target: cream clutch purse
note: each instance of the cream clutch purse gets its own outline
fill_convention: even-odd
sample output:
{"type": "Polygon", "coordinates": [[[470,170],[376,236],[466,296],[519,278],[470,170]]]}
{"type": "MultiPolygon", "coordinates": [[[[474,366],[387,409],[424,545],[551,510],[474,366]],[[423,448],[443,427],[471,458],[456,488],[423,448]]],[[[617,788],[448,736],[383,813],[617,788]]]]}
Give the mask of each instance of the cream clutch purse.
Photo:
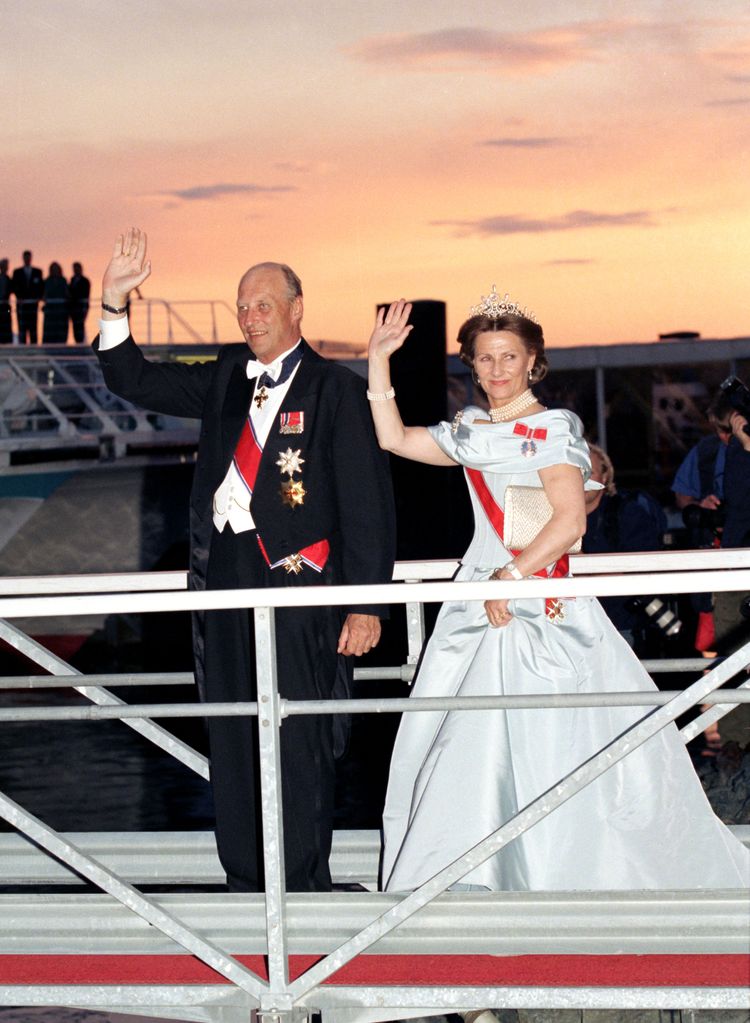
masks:
{"type": "MultiPolygon", "coordinates": [[[[503,545],[510,550],[523,550],[531,544],[543,527],[552,518],[552,508],[542,487],[532,487],[520,485],[509,485],[505,491],[503,545]]],[[[580,537],[571,547],[567,553],[575,554],[581,551],[582,541],[580,537]]]]}

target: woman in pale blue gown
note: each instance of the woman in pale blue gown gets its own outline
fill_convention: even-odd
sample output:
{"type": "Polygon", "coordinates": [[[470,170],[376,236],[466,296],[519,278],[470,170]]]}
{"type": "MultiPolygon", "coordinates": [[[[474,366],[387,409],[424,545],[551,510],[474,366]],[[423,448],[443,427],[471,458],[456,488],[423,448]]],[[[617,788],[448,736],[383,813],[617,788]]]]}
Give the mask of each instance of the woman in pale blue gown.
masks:
{"type": "MultiPolygon", "coordinates": [[[[368,394],[380,445],[395,454],[428,464],[464,467],[473,505],[476,532],[457,573],[457,580],[516,579],[542,574],[557,577],[568,574],[566,553],[585,530],[584,489],[592,469],[579,418],[569,411],[544,409],[529,388],[547,373],[542,328],[494,291],[459,330],[461,355],[489,400],[490,413],[471,405],[449,422],[428,428],[403,426],[390,382],[389,357],[408,338],[410,305],[400,301],[379,314],[370,342],[368,394]],[[510,483],[543,488],[552,509],[552,518],[514,558],[501,541],[505,490],[510,483]]],[[[383,889],[395,891],[413,890],[479,842],[650,711],[647,706],[404,713],[394,748],[384,814],[383,889]]],[[[676,727],[671,724],[465,877],[462,884],[494,890],[549,890],[738,888],[750,885],[750,853],[713,814],[676,727]]],[[[593,597],[558,600],[535,598],[447,602],[442,608],[419,668],[412,697],[634,691],[654,692],[656,687],[593,597]]]]}

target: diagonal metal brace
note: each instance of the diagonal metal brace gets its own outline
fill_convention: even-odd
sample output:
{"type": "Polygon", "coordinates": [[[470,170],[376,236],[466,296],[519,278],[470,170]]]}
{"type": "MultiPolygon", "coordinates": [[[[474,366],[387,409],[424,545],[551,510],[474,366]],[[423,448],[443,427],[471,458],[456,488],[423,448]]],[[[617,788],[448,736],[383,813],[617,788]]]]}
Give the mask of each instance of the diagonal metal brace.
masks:
{"type": "Polygon", "coordinates": [[[100,862],[86,854],[6,796],[0,792],[0,815],[41,847],[113,897],[119,902],[211,967],[249,995],[259,1000],[269,986],[256,975],[212,943],[200,937],[171,915],[146,898],[131,885],[121,880],[100,862]]]}
{"type": "MultiPolygon", "coordinates": [[[[123,719],[127,725],[205,779],[209,779],[208,759],[150,719],[123,719]]],[[[73,676],[85,678],[82,673],[6,620],[0,617],[0,638],[51,673],[60,676],[73,676]]],[[[72,686],[80,694],[95,704],[111,706],[127,706],[124,702],[104,688],[85,686],[72,686]]]]}

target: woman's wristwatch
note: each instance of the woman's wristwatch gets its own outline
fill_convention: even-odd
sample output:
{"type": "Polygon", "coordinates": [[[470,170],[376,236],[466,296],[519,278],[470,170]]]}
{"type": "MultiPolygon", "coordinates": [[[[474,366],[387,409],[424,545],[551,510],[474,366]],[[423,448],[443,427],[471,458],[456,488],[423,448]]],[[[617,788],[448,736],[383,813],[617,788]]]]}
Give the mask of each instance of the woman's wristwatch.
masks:
{"type": "Polygon", "coordinates": [[[491,579],[500,580],[502,571],[507,571],[515,581],[525,579],[522,573],[514,561],[512,560],[494,571],[490,577],[491,579]]]}

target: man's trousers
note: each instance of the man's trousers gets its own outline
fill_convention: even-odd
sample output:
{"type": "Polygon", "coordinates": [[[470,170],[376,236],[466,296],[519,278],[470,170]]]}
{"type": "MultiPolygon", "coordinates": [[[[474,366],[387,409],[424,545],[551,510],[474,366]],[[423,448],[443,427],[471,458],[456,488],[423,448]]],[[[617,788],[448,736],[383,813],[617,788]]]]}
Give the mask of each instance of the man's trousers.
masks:
{"type": "MultiPolygon", "coordinates": [[[[328,863],[332,836],[335,779],[331,717],[325,715],[285,717],[281,727],[281,779],[287,888],[292,891],[330,890],[331,881],[328,863]]],[[[257,718],[208,718],[212,786],[214,795],[218,852],[231,890],[262,891],[264,886],[257,718]]],[[[279,693],[287,699],[321,699],[330,697],[337,669],[336,649],[342,616],[338,607],[277,608],[275,621],[279,693]]],[[[253,608],[205,612],[205,655],[206,699],[210,702],[257,700],[253,608]]],[[[207,589],[318,585],[331,581],[328,568],[320,574],[306,566],[298,576],[281,567],[271,570],[263,558],[255,530],[235,535],[228,523],[222,532],[213,531],[207,574],[207,589]]]]}

